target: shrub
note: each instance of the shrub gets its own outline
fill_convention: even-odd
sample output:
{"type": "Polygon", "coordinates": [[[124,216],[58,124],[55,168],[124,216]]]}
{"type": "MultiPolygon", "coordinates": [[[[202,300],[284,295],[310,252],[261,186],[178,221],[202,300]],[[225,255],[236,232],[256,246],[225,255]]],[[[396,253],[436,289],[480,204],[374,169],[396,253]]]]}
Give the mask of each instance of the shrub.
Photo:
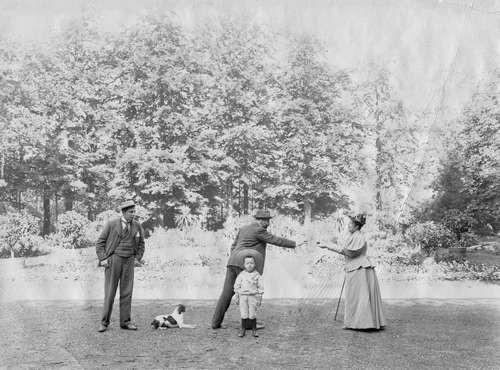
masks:
{"type": "Polygon", "coordinates": [[[52,240],[57,244],[55,245],[65,248],[83,248],[89,246],[89,242],[85,236],[85,230],[90,222],[86,217],[74,211],[69,211],[60,215],[58,219],[57,226],[58,235],[52,240]]]}
{"type": "Polygon", "coordinates": [[[20,239],[16,253],[18,257],[34,257],[42,255],[48,254],[48,250],[46,240],[42,237],[38,235],[26,235],[20,239]]]}
{"type": "Polygon", "coordinates": [[[175,216],[175,219],[176,227],[181,230],[186,230],[192,227],[197,227],[200,223],[200,219],[197,215],[192,214],[190,208],[186,206],[181,206],[180,209],[180,213],[175,216]]]}
{"type": "Polygon", "coordinates": [[[445,226],[431,221],[415,224],[408,228],[405,235],[409,244],[415,247],[419,247],[422,251],[428,255],[435,252],[440,248],[448,248],[454,246],[456,242],[456,239],[453,233],[445,226]]]}
{"type": "Polygon", "coordinates": [[[401,235],[379,235],[376,237],[371,236],[370,249],[369,254],[374,261],[374,262],[392,266],[398,265],[403,266],[421,265],[426,256],[420,249],[421,248],[410,245],[401,235]]]}
{"type": "Polygon", "coordinates": [[[463,248],[469,247],[475,244],[478,240],[478,238],[476,234],[467,232],[461,234],[459,239],[457,240],[456,241],[454,246],[457,247],[465,247],[463,248]]]}
{"type": "Polygon", "coordinates": [[[25,256],[29,255],[29,248],[24,245],[30,245],[33,240],[33,236],[39,233],[39,219],[26,212],[10,212],[5,215],[0,222],[0,244],[2,247],[2,256],[9,255],[9,253],[11,258],[18,257],[22,254],[25,256]]]}
{"type": "Polygon", "coordinates": [[[474,218],[456,209],[449,209],[444,212],[441,222],[445,226],[454,233],[457,238],[460,239],[462,235],[471,232],[472,228],[476,226],[477,222],[474,218]]]}
{"type": "Polygon", "coordinates": [[[473,264],[467,261],[462,262],[452,261],[438,263],[443,272],[446,279],[453,280],[462,280],[467,279],[489,281],[500,281],[500,271],[499,267],[494,265],[490,266],[482,264],[473,264]]]}

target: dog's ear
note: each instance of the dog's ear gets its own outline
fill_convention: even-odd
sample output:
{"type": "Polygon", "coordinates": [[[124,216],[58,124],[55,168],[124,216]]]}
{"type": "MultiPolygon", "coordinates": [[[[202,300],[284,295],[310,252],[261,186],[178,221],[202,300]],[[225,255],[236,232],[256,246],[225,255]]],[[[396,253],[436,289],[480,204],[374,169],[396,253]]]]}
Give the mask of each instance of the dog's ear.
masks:
{"type": "Polygon", "coordinates": [[[155,328],[153,329],[158,329],[158,328],[160,324],[158,320],[154,319],[151,323],[151,325],[155,328]]]}
{"type": "Polygon", "coordinates": [[[181,314],[185,312],[186,310],[185,306],[183,304],[179,304],[178,307],[178,313],[181,314]]]}

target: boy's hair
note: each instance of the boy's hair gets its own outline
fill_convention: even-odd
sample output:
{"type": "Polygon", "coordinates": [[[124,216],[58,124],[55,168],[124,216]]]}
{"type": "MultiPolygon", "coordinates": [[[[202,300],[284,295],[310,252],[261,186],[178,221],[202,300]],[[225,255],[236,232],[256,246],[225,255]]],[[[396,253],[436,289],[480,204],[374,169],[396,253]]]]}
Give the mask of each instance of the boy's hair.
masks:
{"type": "Polygon", "coordinates": [[[255,259],[254,256],[250,255],[248,255],[244,257],[244,262],[247,258],[251,258],[255,263],[255,259]]]}

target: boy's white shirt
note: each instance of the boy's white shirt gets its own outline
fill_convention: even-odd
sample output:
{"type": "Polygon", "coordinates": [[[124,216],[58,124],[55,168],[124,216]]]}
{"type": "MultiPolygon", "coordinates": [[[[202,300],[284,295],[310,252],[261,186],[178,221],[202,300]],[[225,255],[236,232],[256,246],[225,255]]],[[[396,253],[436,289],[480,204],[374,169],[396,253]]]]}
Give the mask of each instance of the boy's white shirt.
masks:
{"type": "Polygon", "coordinates": [[[240,294],[263,294],[264,288],[262,282],[262,278],[256,269],[255,271],[249,272],[243,269],[238,276],[235,282],[234,289],[235,287],[235,293],[240,294]]]}

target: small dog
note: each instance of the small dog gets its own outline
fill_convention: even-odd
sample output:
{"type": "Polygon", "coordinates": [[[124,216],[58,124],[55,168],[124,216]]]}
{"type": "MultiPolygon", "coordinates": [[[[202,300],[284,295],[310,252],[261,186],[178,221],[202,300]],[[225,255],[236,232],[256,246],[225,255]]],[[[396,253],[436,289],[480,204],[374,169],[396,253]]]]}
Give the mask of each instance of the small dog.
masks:
{"type": "Polygon", "coordinates": [[[156,316],[152,322],[151,321],[151,326],[155,329],[180,328],[195,328],[195,325],[191,325],[184,323],[184,314],[186,310],[185,305],[179,304],[170,315],[162,315],[156,316]]]}

